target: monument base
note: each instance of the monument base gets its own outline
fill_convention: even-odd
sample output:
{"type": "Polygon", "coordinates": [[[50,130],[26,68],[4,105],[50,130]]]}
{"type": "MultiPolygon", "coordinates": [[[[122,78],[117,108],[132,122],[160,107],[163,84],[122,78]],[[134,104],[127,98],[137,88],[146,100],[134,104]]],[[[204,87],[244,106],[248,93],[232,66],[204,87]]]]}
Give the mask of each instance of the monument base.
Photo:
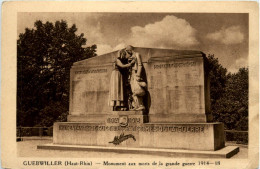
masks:
{"type": "Polygon", "coordinates": [[[71,145],[101,146],[108,147],[113,147],[116,145],[117,147],[140,148],[157,148],[178,149],[189,150],[214,151],[222,148],[225,146],[224,137],[224,128],[223,123],[142,123],[139,118],[131,118],[127,120],[128,117],[122,116],[122,121],[120,118],[115,121],[107,121],[110,123],[95,123],[73,122],[58,122],[54,124],[53,141],[54,144],[71,145]]]}
{"type": "Polygon", "coordinates": [[[158,155],[170,157],[186,157],[207,158],[229,158],[233,156],[239,152],[239,147],[235,146],[228,146],[216,151],[205,151],[187,150],[167,149],[144,148],[136,148],[116,147],[117,146],[112,147],[92,146],[69,145],[44,144],[46,145],[39,145],[38,144],[37,149],[58,150],[66,150],[85,151],[106,152],[126,153],[137,154],[143,154],[158,155]]]}

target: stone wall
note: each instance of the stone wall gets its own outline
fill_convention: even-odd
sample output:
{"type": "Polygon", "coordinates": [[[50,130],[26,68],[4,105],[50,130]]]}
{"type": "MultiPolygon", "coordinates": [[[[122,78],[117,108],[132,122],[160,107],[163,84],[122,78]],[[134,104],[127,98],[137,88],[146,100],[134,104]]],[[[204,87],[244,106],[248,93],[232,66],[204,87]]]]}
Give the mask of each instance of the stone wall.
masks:
{"type": "MultiPolygon", "coordinates": [[[[137,48],[134,50],[141,55],[143,63],[143,74],[148,86],[148,91],[145,97],[145,102],[150,122],[207,122],[211,121],[212,117],[210,113],[209,90],[209,84],[206,70],[206,59],[204,53],[197,51],[182,51],[163,49],[137,48]]],[[[113,57],[115,57],[118,51],[92,58],[75,63],[71,70],[70,109],[70,114],[68,118],[69,121],[88,121],[87,119],[96,118],[97,122],[102,122],[105,116],[101,116],[111,114],[112,108],[108,106],[108,99],[110,84],[110,79],[112,68],[113,57]]]]}

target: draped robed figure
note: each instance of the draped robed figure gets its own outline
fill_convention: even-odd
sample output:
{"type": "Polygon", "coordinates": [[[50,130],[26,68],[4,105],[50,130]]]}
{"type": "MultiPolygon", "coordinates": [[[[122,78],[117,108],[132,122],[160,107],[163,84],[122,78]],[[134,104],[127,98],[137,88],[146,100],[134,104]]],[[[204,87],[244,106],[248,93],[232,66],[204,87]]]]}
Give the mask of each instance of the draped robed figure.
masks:
{"type": "Polygon", "coordinates": [[[113,107],[113,110],[120,110],[126,106],[125,103],[125,93],[123,92],[126,92],[124,86],[124,80],[122,72],[124,68],[125,69],[130,67],[134,64],[135,60],[134,60],[129,63],[128,62],[128,56],[124,50],[120,50],[117,55],[114,59],[113,65],[113,69],[111,75],[110,83],[109,100],[109,106],[113,107]],[[123,64],[126,63],[128,64],[123,64]]]}

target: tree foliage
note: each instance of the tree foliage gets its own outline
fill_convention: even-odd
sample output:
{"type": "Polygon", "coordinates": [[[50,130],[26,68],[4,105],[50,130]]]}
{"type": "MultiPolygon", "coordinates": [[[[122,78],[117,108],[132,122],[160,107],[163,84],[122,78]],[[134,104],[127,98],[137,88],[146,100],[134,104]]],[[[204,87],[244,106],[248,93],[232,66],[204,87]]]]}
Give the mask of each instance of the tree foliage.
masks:
{"type": "Polygon", "coordinates": [[[77,61],[95,56],[96,49],[96,45],[86,47],[87,40],[84,36],[84,34],[76,35],[77,29],[75,24],[68,28],[66,21],[56,21],[54,24],[50,22],[43,23],[43,22],[39,20],[35,22],[33,29],[26,28],[25,33],[21,33],[17,42],[17,103],[17,125],[27,126],[42,125],[51,126],[54,120],[62,120],[62,114],[68,113],[69,97],[69,75],[72,64],[77,61]]]}
{"type": "Polygon", "coordinates": [[[224,122],[225,128],[231,130],[231,129],[240,130],[248,130],[248,68],[240,68],[238,72],[232,74],[227,72],[227,70],[220,65],[217,58],[214,57],[214,55],[209,55],[208,57],[210,69],[211,93],[211,107],[212,111],[215,121],[224,122]]]}

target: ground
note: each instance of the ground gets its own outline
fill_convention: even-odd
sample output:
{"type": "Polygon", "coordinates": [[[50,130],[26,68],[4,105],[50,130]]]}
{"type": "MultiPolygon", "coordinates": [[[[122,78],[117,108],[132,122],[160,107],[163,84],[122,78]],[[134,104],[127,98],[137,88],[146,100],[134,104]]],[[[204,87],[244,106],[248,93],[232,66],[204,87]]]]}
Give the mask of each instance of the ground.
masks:
{"type": "MultiPolygon", "coordinates": [[[[108,158],[117,158],[119,157],[119,153],[107,152],[93,152],[79,151],[49,150],[45,150],[37,149],[37,145],[43,144],[52,143],[52,137],[41,137],[43,138],[35,137],[30,137],[28,138],[23,138],[23,141],[17,142],[17,152],[19,157],[67,157],[74,158],[78,157],[83,158],[89,157],[94,158],[101,158],[99,157],[108,158]]],[[[121,154],[120,152],[120,158],[130,158],[128,157],[135,158],[162,158],[162,156],[153,155],[137,154],[121,154]]],[[[235,144],[240,147],[240,152],[231,158],[234,159],[247,159],[248,149],[246,145],[241,145],[235,144]]],[[[228,142],[227,141],[226,145],[235,145],[234,143],[228,142]]]]}

